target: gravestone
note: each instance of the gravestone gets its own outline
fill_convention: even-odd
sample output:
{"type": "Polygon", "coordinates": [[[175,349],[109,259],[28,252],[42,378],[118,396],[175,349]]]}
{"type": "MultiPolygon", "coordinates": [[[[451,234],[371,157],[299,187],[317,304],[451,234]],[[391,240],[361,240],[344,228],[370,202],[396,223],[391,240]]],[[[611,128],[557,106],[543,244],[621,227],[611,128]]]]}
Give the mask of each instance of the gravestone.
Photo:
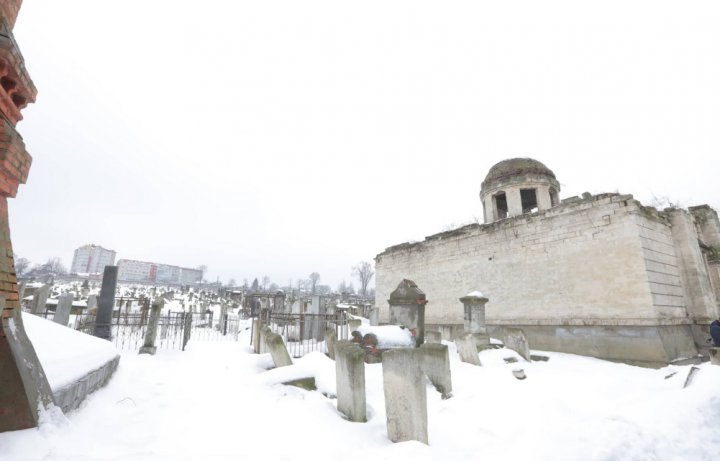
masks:
{"type": "Polygon", "coordinates": [[[257,354],[261,353],[260,352],[261,332],[262,327],[262,323],[259,318],[254,318],[252,325],[252,340],[253,352],[257,354]]]}
{"type": "Polygon", "coordinates": [[[335,356],[336,370],[337,409],[353,422],[367,422],[366,407],[365,378],[365,365],[364,361],[365,351],[356,344],[349,341],[339,341],[336,346],[335,356]]]}
{"type": "Polygon", "coordinates": [[[503,341],[506,348],[516,351],[519,355],[529,362],[531,361],[531,357],[528,342],[522,330],[514,328],[505,328],[503,331],[504,334],[503,341]]]}
{"type": "Polygon", "coordinates": [[[280,367],[292,365],[292,361],[284,342],[281,336],[275,333],[271,332],[269,328],[265,327],[268,330],[265,334],[265,346],[269,353],[276,367],[280,367]]]}
{"type": "Polygon", "coordinates": [[[720,348],[718,347],[713,347],[709,348],[709,355],[711,364],[716,365],[720,365],[720,348]]]}
{"type": "Polygon", "coordinates": [[[91,310],[96,309],[97,307],[97,295],[92,294],[94,295],[89,295],[87,299],[87,308],[86,312],[91,314],[91,310]]]}
{"type": "Polygon", "coordinates": [[[398,286],[390,295],[389,303],[390,307],[390,324],[397,325],[403,325],[409,329],[415,339],[416,347],[424,343],[425,317],[425,309],[427,302],[425,293],[411,280],[403,279],[398,286]]]}
{"type": "Polygon", "coordinates": [[[455,340],[455,342],[459,356],[463,362],[478,366],[482,365],[478,355],[477,347],[474,339],[471,334],[467,334],[455,340]]]}
{"type": "Polygon", "coordinates": [[[369,318],[369,322],[371,326],[377,326],[381,323],[379,323],[380,312],[379,308],[375,307],[370,310],[369,318]]]}
{"type": "Polygon", "coordinates": [[[267,345],[267,339],[268,335],[272,333],[272,331],[270,327],[266,325],[263,325],[260,330],[259,353],[263,354],[268,352],[267,345]]]}
{"type": "Polygon", "coordinates": [[[425,340],[426,344],[430,343],[434,343],[439,344],[442,342],[442,337],[441,332],[437,331],[426,331],[425,334],[425,340]]]}
{"type": "Polygon", "coordinates": [[[430,343],[426,343],[420,346],[421,356],[421,362],[422,370],[429,379],[436,389],[441,394],[443,399],[449,399],[452,395],[452,386],[448,346],[440,344],[430,343]]]}
{"type": "Polygon", "coordinates": [[[31,313],[36,315],[40,315],[44,314],[51,286],[50,284],[44,284],[44,285],[36,289],[33,295],[31,306],[31,313]]]}
{"type": "Polygon", "coordinates": [[[474,291],[459,299],[463,303],[464,315],[464,333],[472,336],[478,350],[487,349],[490,345],[490,338],[487,334],[485,319],[485,306],[489,300],[478,291],[474,291]]]}
{"type": "Polygon", "coordinates": [[[350,332],[358,330],[362,325],[362,321],[359,319],[354,319],[350,318],[352,319],[348,319],[348,328],[350,332]]]}
{"type": "Polygon", "coordinates": [[[64,326],[68,326],[71,311],[74,298],[73,293],[66,293],[61,295],[58,299],[58,301],[53,319],[54,322],[64,326]]]}
{"type": "Polygon", "coordinates": [[[413,440],[428,444],[428,421],[426,388],[424,376],[420,362],[420,350],[412,348],[390,350],[383,353],[382,365],[388,436],[392,442],[401,442],[413,440]]]}
{"type": "Polygon", "coordinates": [[[112,329],[112,318],[115,302],[115,298],[118,270],[118,266],[105,266],[101,289],[99,298],[94,331],[94,336],[109,340],[112,336],[111,327],[112,329]]]}
{"type": "Polygon", "coordinates": [[[325,340],[329,358],[335,360],[336,353],[337,335],[335,328],[328,328],[326,331],[325,340]]]}
{"type": "Polygon", "coordinates": [[[155,355],[157,349],[155,345],[156,338],[159,319],[164,305],[164,298],[159,296],[152,304],[149,321],[147,327],[143,346],[138,353],[143,354],[155,355]]]}

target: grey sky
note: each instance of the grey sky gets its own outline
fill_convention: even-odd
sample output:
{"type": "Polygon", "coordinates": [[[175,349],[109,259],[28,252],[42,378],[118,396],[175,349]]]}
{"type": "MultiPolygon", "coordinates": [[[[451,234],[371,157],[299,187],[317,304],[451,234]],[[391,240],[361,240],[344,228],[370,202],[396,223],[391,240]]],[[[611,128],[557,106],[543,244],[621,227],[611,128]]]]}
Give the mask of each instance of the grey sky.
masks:
{"type": "Polygon", "coordinates": [[[37,263],[57,254],[69,265],[74,247],[93,242],[118,251],[120,257],[189,266],[208,265],[210,278],[237,279],[268,275],[281,285],[315,271],[332,286],[350,278],[350,267],[361,260],[370,260],[387,246],[424,237],[483,214],[478,196],[481,180],[493,164],[507,157],[532,156],[553,169],[562,185],[561,198],[586,192],[630,192],[647,204],[655,194],[689,205],[707,203],[720,208],[717,180],[720,169],[720,8],[715,1],[545,1],[484,2],[472,1],[293,1],[25,0],[14,32],[40,94],[18,126],[34,159],[28,182],[11,203],[11,226],[16,253],[37,263]]]}

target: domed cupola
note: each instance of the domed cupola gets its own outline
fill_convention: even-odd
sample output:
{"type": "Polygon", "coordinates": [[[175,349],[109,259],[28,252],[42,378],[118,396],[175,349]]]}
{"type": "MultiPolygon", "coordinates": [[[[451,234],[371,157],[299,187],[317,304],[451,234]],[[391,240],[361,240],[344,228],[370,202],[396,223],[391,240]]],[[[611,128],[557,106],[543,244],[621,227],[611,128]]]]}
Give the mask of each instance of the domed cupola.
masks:
{"type": "Polygon", "coordinates": [[[552,170],[539,161],[529,158],[514,158],[501,161],[491,168],[481,186],[480,197],[483,204],[485,223],[490,223],[497,220],[550,208],[559,204],[560,185],[552,170]]]}

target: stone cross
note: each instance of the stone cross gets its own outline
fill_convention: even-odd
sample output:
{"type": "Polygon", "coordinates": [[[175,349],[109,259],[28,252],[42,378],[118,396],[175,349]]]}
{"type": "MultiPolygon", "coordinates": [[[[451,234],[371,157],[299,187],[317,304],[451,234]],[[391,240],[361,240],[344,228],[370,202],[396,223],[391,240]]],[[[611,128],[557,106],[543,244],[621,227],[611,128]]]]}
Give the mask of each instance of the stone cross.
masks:
{"type": "Polygon", "coordinates": [[[162,310],[164,306],[164,297],[158,297],[152,304],[149,321],[147,327],[143,346],[138,353],[143,354],[155,355],[157,348],[155,345],[158,325],[162,310]]]}
{"type": "Polygon", "coordinates": [[[367,422],[366,406],[364,350],[360,348],[358,344],[348,341],[338,341],[336,348],[335,360],[336,368],[337,409],[353,422],[367,422]]]}
{"type": "Polygon", "coordinates": [[[64,326],[68,326],[69,318],[71,312],[74,296],[72,293],[65,293],[59,297],[54,316],[53,321],[64,326]]]}
{"type": "Polygon", "coordinates": [[[115,296],[118,272],[118,266],[105,266],[100,295],[99,298],[94,331],[94,336],[109,340],[112,338],[112,318],[115,302],[115,296]]]}
{"type": "Polygon", "coordinates": [[[388,437],[393,442],[401,442],[413,440],[428,444],[428,421],[426,388],[424,376],[420,362],[420,350],[412,348],[404,348],[391,350],[384,352],[382,363],[388,437]]]}

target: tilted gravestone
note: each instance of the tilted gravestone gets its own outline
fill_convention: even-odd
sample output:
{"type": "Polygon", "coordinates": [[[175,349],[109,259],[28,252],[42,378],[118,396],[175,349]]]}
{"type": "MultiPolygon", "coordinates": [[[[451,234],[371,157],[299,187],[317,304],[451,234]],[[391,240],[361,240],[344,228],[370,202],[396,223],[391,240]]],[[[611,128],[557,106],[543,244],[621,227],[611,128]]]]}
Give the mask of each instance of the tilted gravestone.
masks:
{"type": "Polygon", "coordinates": [[[53,319],[54,322],[64,326],[68,326],[69,319],[74,299],[74,295],[71,293],[65,293],[59,297],[55,312],[53,319]]]}
{"type": "Polygon", "coordinates": [[[325,340],[329,358],[335,360],[336,353],[337,335],[335,328],[327,328],[325,336],[325,340]]]}
{"type": "Polygon", "coordinates": [[[482,366],[478,353],[476,344],[472,334],[467,334],[462,337],[455,340],[455,342],[459,356],[463,362],[478,366],[482,366]]]}
{"type": "Polygon", "coordinates": [[[146,354],[155,355],[157,348],[155,345],[157,334],[158,324],[161,313],[164,306],[164,298],[158,297],[152,304],[151,310],[143,345],[139,352],[141,354],[146,354]]]}
{"type": "Polygon", "coordinates": [[[337,409],[353,422],[367,422],[366,407],[365,378],[365,365],[364,361],[365,351],[358,344],[347,341],[338,341],[335,352],[337,398],[337,409]]]}
{"type": "Polygon", "coordinates": [[[115,299],[118,271],[118,266],[105,266],[100,294],[99,298],[94,331],[94,336],[105,339],[110,340],[112,336],[112,317],[115,303],[115,299]]]}
{"type": "Polygon", "coordinates": [[[280,367],[292,365],[292,361],[281,335],[271,332],[268,327],[268,331],[264,335],[266,347],[276,367],[280,367]]]}
{"type": "Polygon", "coordinates": [[[401,442],[413,440],[428,444],[428,422],[426,384],[420,362],[420,350],[412,348],[404,348],[391,350],[384,352],[382,362],[388,437],[392,442],[401,442]]]}
{"type": "Polygon", "coordinates": [[[46,284],[34,290],[32,302],[31,307],[31,313],[36,315],[40,315],[44,313],[51,286],[50,284],[46,284]]]}
{"type": "Polygon", "coordinates": [[[524,333],[521,329],[511,328],[507,328],[503,330],[504,335],[503,340],[505,347],[515,351],[529,363],[531,360],[529,345],[524,333]]]}
{"type": "Polygon", "coordinates": [[[420,346],[422,371],[426,374],[437,391],[441,393],[443,399],[449,399],[452,395],[452,386],[448,346],[440,344],[427,343],[420,346]]]}

